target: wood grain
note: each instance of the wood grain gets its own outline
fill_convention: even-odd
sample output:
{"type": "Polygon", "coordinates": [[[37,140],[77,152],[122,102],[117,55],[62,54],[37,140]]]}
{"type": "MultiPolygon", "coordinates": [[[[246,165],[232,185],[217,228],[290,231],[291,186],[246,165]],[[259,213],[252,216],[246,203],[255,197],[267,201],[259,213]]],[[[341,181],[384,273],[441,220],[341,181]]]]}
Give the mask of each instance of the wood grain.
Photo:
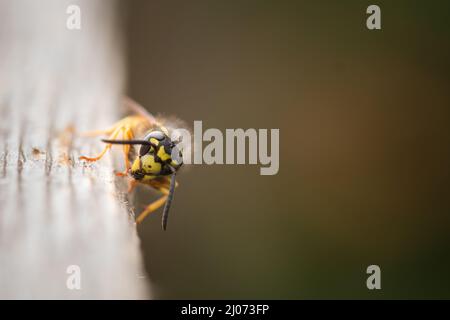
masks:
{"type": "Polygon", "coordinates": [[[79,138],[78,132],[107,127],[120,117],[125,75],[121,29],[120,8],[115,1],[75,1],[81,7],[81,30],[67,30],[66,25],[68,1],[31,1],[1,0],[0,5],[0,268],[0,299],[53,298],[64,299],[149,298],[151,294],[144,268],[132,211],[129,207],[123,179],[114,177],[111,156],[95,164],[86,164],[77,160],[80,154],[92,154],[99,151],[102,146],[98,139],[79,138]],[[68,275],[66,271],[69,265],[78,265],[81,269],[81,290],[69,290],[66,285],[68,275]]]}

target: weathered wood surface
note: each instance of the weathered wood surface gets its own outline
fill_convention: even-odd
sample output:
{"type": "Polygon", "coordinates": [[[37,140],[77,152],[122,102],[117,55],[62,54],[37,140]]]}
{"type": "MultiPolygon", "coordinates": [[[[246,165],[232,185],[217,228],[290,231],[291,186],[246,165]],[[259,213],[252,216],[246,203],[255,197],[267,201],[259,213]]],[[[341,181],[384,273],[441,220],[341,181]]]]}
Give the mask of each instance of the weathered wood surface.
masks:
{"type": "Polygon", "coordinates": [[[80,154],[92,154],[100,150],[101,144],[95,139],[80,138],[75,132],[106,127],[120,117],[124,82],[124,68],[117,3],[109,0],[75,1],[81,7],[82,29],[70,31],[66,28],[67,6],[72,2],[59,0],[33,1],[1,0],[0,5],[0,207],[0,298],[56,298],[60,299],[119,298],[149,298],[151,294],[145,274],[132,212],[128,208],[124,182],[113,175],[113,167],[109,156],[97,164],[87,165],[77,160],[80,154]],[[81,267],[81,290],[69,290],[65,284],[69,275],[65,272],[70,264],[81,267]]]}

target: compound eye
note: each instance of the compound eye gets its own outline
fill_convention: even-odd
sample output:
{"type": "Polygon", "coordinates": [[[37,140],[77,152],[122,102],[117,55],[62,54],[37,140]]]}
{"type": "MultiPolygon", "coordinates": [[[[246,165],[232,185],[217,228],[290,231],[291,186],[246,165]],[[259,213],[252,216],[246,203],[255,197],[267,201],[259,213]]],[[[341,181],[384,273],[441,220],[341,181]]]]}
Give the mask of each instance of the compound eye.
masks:
{"type": "Polygon", "coordinates": [[[165,134],[163,132],[156,130],[151,132],[146,136],[146,140],[151,140],[149,139],[154,138],[160,141],[164,139],[165,138],[165,134]]]}
{"type": "Polygon", "coordinates": [[[171,157],[172,161],[178,165],[184,164],[183,163],[183,158],[182,154],[180,150],[176,145],[171,151],[171,157]]]}
{"type": "Polygon", "coordinates": [[[151,146],[149,145],[141,145],[139,152],[139,155],[142,156],[143,156],[150,152],[151,146]]]}

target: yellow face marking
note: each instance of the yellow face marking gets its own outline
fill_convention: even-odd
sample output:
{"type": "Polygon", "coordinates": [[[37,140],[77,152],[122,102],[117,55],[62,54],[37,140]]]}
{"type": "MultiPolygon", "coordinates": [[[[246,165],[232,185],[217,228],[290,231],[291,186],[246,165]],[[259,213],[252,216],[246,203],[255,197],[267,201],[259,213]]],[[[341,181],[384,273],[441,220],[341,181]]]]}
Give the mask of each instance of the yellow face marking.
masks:
{"type": "Polygon", "coordinates": [[[155,161],[155,157],[152,155],[147,155],[141,157],[142,168],[145,173],[152,174],[158,174],[161,170],[161,164],[155,161]]]}
{"type": "Polygon", "coordinates": [[[142,182],[148,182],[156,178],[158,176],[143,176],[145,177],[141,180],[139,181],[142,182]]]}
{"type": "Polygon", "coordinates": [[[165,161],[171,158],[171,155],[166,152],[164,146],[161,146],[158,151],[157,156],[163,161],[165,161]]]}
{"type": "Polygon", "coordinates": [[[140,170],[141,165],[140,158],[136,158],[133,163],[131,169],[132,172],[136,172],[136,171],[140,170]]]}
{"type": "Polygon", "coordinates": [[[145,173],[150,174],[155,176],[144,176],[143,180],[141,181],[146,181],[154,179],[161,170],[161,164],[155,161],[155,159],[153,155],[146,155],[139,158],[136,158],[132,165],[131,170],[132,172],[136,172],[141,170],[142,169],[145,173]]]}
{"type": "Polygon", "coordinates": [[[156,138],[152,138],[151,137],[150,142],[157,146],[159,145],[159,140],[155,139],[156,138]]]}

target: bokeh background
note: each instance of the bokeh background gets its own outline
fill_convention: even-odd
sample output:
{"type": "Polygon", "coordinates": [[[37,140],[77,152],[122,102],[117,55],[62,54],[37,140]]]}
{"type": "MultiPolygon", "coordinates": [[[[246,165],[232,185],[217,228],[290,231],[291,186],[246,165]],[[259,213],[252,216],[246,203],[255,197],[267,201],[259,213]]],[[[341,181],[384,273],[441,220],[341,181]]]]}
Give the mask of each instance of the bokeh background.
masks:
{"type": "MultiPolygon", "coordinates": [[[[449,190],[450,94],[449,1],[142,1],[123,2],[128,69],[128,94],[155,113],[177,116],[192,125],[194,120],[202,120],[204,128],[280,128],[280,172],[274,176],[259,176],[259,166],[241,165],[192,166],[179,176],[180,186],[177,190],[167,232],[161,231],[159,214],[149,217],[139,229],[149,280],[156,286],[156,298],[260,298],[283,299],[323,298],[450,298],[450,205],[449,190]],[[380,265],[382,273],[382,291],[369,291],[366,287],[366,267],[372,264],[380,265]],[[382,30],[370,32],[366,27],[366,9],[371,3],[381,6],[382,30]]],[[[140,192],[136,206],[138,211],[156,195],[144,190],[140,192]]]]}

